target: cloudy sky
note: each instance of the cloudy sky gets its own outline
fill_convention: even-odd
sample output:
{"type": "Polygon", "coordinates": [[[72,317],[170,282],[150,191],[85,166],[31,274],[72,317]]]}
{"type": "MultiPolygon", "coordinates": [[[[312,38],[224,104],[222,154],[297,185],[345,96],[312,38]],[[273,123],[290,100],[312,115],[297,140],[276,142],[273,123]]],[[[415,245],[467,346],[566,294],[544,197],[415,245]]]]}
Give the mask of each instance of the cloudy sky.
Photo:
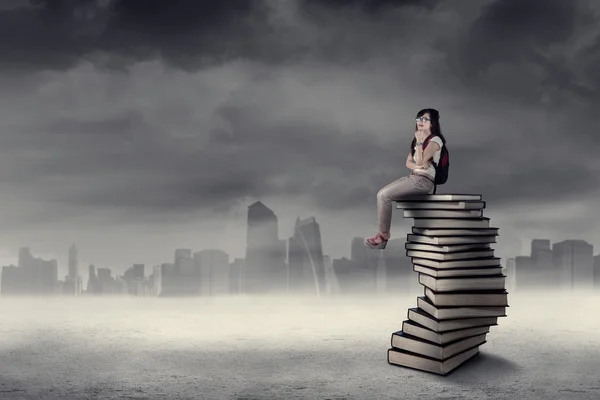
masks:
{"type": "MultiPolygon", "coordinates": [[[[376,234],[376,193],[381,187],[407,173],[404,164],[418,109],[438,108],[451,155],[450,179],[438,192],[480,193],[488,203],[486,214],[500,231],[498,254],[503,257],[522,252],[532,237],[586,239],[600,249],[600,219],[594,206],[600,203],[600,92],[600,9],[598,2],[551,0],[441,1],[291,0],[214,2],[143,0],[9,0],[0,2],[0,259],[5,264],[15,263],[19,246],[30,246],[35,256],[58,259],[63,275],[69,244],[76,242],[84,269],[90,263],[119,272],[137,261],[150,266],[172,260],[174,248],[221,248],[234,257],[243,257],[245,246],[245,210],[258,199],[277,212],[281,238],[290,236],[295,218],[315,216],[320,223],[326,253],[334,257],[348,256],[351,238],[376,234]]],[[[396,211],[391,234],[405,235],[411,220],[403,220],[396,211]]]]}

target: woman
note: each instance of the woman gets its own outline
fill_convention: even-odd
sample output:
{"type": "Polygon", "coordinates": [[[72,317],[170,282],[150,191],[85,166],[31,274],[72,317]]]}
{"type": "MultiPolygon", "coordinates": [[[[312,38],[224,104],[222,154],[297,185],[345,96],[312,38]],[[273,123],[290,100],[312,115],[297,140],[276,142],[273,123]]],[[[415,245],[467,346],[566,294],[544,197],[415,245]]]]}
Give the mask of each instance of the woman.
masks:
{"type": "Polygon", "coordinates": [[[390,236],[390,231],[392,212],[392,202],[407,196],[429,193],[434,187],[434,180],[436,171],[432,161],[437,164],[439,160],[442,146],[447,142],[442,134],[439,119],[439,112],[434,109],[422,109],[416,116],[416,132],[405,164],[411,171],[408,176],[403,177],[389,184],[380,190],[377,195],[379,233],[373,237],[365,239],[365,245],[373,249],[385,249],[390,236]],[[425,150],[423,150],[423,142],[431,135],[433,135],[429,140],[425,150]]]}

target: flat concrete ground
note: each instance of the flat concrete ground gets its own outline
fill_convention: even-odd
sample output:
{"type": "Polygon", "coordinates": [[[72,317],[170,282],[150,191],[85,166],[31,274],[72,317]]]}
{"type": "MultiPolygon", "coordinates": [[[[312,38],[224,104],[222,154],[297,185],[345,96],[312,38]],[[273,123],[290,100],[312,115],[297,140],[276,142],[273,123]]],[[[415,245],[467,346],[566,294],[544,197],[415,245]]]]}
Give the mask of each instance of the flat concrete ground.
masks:
{"type": "Polygon", "coordinates": [[[0,301],[0,399],[305,399],[600,399],[600,297],[569,297],[547,294],[511,295],[509,315],[493,328],[479,355],[446,377],[389,365],[386,358],[391,333],[400,329],[407,308],[415,306],[417,293],[391,298],[314,299],[298,298],[232,298],[208,300],[101,298],[26,300],[9,299],[0,301]]]}

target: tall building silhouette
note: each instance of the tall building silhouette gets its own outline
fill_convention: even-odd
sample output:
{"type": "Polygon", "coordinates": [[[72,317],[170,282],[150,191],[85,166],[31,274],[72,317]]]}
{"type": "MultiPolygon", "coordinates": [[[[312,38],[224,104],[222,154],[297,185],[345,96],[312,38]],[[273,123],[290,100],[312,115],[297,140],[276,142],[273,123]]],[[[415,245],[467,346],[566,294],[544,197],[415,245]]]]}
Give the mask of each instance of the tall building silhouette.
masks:
{"type": "Polygon", "coordinates": [[[330,295],[335,295],[340,293],[340,288],[335,271],[333,267],[333,259],[329,256],[325,255],[323,258],[324,269],[325,283],[325,294],[330,295]]]}
{"type": "Polygon", "coordinates": [[[132,269],[132,275],[133,279],[142,280],[145,278],[145,265],[143,264],[133,264],[132,269]]]}
{"type": "Polygon", "coordinates": [[[88,268],[88,279],[87,290],[88,294],[94,295],[98,295],[102,293],[102,286],[100,281],[97,275],[95,265],[90,264],[88,268]]]}
{"type": "Polygon", "coordinates": [[[18,255],[17,266],[20,268],[25,268],[29,265],[30,265],[33,260],[33,256],[31,255],[30,248],[28,247],[22,247],[20,248],[19,249],[18,255]]]}
{"type": "Polygon", "coordinates": [[[192,257],[192,253],[191,249],[176,249],[175,252],[174,261],[175,273],[179,275],[183,272],[190,272],[192,257]]]}
{"type": "Polygon", "coordinates": [[[234,295],[238,295],[243,294],[242,273],[245,263],[245,259],[241,258],[236,258],[230,263],[229,274],[229,280],[230,284],[229,289],[230,294],[234,295]]]}
{"type": "MultiPolygon", "coordinates": [[[[288,242],[288,256],[289,284],[290,292],[297,292],[319,296],[325,295],[327,285],[324,258],[322,247],[321,234],[319,225],[314,217],[303,219],[297,218],[295,224],[293,237],[288,242]]],[[[333,281],[332,284],[332,288],[337,284],[333,281]]],[[[335,273],[330,271],[330,275],[335,273]]]]}
{"type": "Polygon", "coordinates": [[[284,260],[285,256],[285,241],[279,240],[278,233],[278,220],[274,212],[258,200],[248,207],[247,222],[247,237],[246,260],[244,267],[242,283],[244,287],[244,292],[251,294],[286,291],[287,272],[284,260]]]}
{"type": "Polygon", "coordinates": [[[540,253],[549,252],[551,252],[551,243],[549,239],[533,239],[531,242],[531,258],[536,259],[540,253]]]}
{"type": "Polygon", "coordinates": [[[550,240],[546,239],[533,239],[531,243],[531,252],[530,256],[531,260],[531,270],[532,278],[530,284],[533,286],[541,288],[554,289],[558,288],[560,284],[560,273],[554,262],[553,252],[550,240]]]}
{"type": "Polygon", "coordinates": [[[208,249],[194,253],[194,259],[196,259],[200,268],[201,296],[222,296],[229,295],[230,291],[230,276],[229,255],[224,251],[217,249],[208,249]]]}
{"type": "Polygon", "coordinates": [[[160,287],[157,296],[162,297],[168,297],[177,295],[178,285],[178,276],[175,275],[175,268],[174,263],[161,263],[159,269],[160,267],[160,287]]]}
{"type": "Polygon", "coordinates": [[[0,291],[2,296],[52,296],[58,294],[58,269],[56,259],[44,260],[39,258],[33,257],[28,247],[21,247],[19,251],[17,266],[12,265],[3,267],[1,273],[0,279],[1,283],[0,291]]]}
{"type": "Polygon", "coordinates": [[[66,294],[80,295],[83,290],[82,278],[79,273],[78,256],[78,251],[74,242],[69,249],[68,258],[68,274],[64,284],[66,294]]]}
{"type": "Polygon", "coordinates": [[[131,295],[138,296],[146,296],[150,292],[149,283],[145,278],[145,264],[133,264],[133,266],[127,269],[123,275],[123,280],[127,288],[127,293],[131,295]]]}
{"type": "Polygon", "coordinates": [[[159,296],[162,290],[162,275],[161,266],[159,265],[154,265],[153,268],[153,272],[152,276],[153,282],[153,296],[159,296]]]}
{"type": "Polygon", "coordinates": [[[191,249],[184,249],[180,248],[175,250],[171,273],[163,275],[163,285],[165,280],[169,281],[168,290],[170,291],[164,292],[165,295],[194,297],[200,296],[201,290],[201,285],[200,270],[196,260],[193,258],[191,249]]]}
{"type": "MultiPolygon", "coordinates": [[[[305,257],[308,258],[308,256],[305,252],[302,246],[301,239],[293,236],[287,240],[287,271],[286,288],[289,293],[298,294],[304,292],[304,269],[305,257]]],[[[296,225],[298,224],[299,218],[297,218],[296,225]]]]}
{"type": "Polygon", "coordinates": [[[590,244],[583,240],[566,240],[553,245],[553,252],[555,265],[560,269],[561,287],[567,291],[588,291],[593,290],[594,271],[593,264],[593,245],[590,244]]]}
{"type": "Polygon", "coordinates": [[[21,294],[30,294],[32,291],[32,284],[34,280],[35,272],[34,258],[31,253],[29,247],[21,247],[19,250],[17,265],[19,269],[18,270],[16,275],[19,282],[21,283],[17,285],[21,294]]]}

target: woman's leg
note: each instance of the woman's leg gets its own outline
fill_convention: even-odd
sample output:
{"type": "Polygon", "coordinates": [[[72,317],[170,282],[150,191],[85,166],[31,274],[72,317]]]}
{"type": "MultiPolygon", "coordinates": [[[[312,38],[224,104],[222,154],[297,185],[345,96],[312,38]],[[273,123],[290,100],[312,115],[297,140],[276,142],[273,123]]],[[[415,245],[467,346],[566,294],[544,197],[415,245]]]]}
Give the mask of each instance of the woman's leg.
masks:
{"type": "Polygon", "coordinates": [[[410,195],[425,194],[429,193],[433,188],[433,182],[425,177],[420,177],[413,175],[409,175],[389,184],[380,190],[377,195],[378,215],[379,232],[387,240],[390,236],[390,230],[392,214],[392,203],[410,195]]]}

